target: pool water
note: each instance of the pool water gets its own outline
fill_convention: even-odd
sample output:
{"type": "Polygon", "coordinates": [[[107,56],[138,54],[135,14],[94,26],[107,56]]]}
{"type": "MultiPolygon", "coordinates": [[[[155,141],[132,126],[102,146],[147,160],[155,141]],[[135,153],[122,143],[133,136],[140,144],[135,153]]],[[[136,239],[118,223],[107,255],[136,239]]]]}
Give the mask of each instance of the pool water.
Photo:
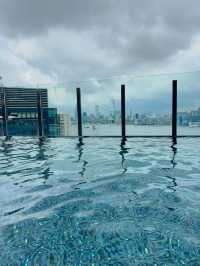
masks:
{"type": "Polygon", "coordinates": [[[104,139],[97,138],[84,140],[84,146],[77,145],[77,139],[55,139],[47,140],[41,143],[36,139],[15,138],[8,142],[1,140],[0,147],[0,266],[14,266],[81,265],[200,265],[200,138],[188,138],[178,139],[178,144],[173,147],[170,139],[130,139],[122,146],[119,139],[104,139]]]}

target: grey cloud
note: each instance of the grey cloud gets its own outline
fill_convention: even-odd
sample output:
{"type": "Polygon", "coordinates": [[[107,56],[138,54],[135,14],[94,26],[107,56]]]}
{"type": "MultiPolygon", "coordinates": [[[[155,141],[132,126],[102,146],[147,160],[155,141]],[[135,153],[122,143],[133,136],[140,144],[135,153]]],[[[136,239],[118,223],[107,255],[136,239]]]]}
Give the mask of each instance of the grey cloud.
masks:
{"type": "Polygon", "coordinates": [[[199,35],[200,18],[196,0],[151,0],[142,0],[138,1],[134,0],[75,0],[71,1],[61,0],[36,0],[32,1],[22,0],[0,0],[0,35],[4,36],[13,42],[13,48],[18,47],[18,43],[26,43],[30,53],[16,52],[19,57],[30,67],[39,71],[52,79],[64,81],[70,79],[76,79],[78,80],[93,77],[99,77],[113,75],[118,75],[122,73],[140,71],[154,67],[161,70],[168,62],[172,58],[180,51],[189,49],[191,43],[195,36],[199,35]],[[30,47],[34,47],[38,54],[33,54],[30,47]]]}
{"type": "Polygon", "coordinates": [[[0,19],[1,31],[9,35],[18,36],[30,36],[39,34],[47,32],[49,29],[59,27],[65,27],[75,29],[80,29],[87,28],[94,25],[95,26],[96,22],[105,16],[108,5],[106,0],[97,1],[87,0],[82,1],[78,0],[69,1],[63,0],[56,1],[54,0],[42,0],[44,1],[36,0],[32,1],[22,0],[18,0],[14,1],[10,0],[6,1],[2,0],[0,2],[0,19]]]}

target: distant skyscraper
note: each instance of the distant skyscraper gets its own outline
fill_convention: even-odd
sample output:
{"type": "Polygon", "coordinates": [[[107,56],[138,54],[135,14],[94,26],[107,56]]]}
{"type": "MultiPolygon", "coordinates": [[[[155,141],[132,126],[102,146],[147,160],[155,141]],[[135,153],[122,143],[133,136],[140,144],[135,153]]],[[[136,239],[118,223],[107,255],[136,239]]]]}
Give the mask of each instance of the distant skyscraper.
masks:
{"type": "Polygon", "coordinates": [[[75,107],[74,112],[74,118],[76,122],[77,120],[77,107],[75,107]]]}
{"type": "Polygon", "coordinates": [[[100,118],[100,109],[99,105],[95,105],[95,115],[97,120],[101,119],[100,118]]]}
{"type": "Polygon", "coordinates": [[[83,112],[83,123],[88,123],[88,116],[87,112],[83,112]]]}
{"type": "Polygon", "coordinates": [[[116,110],[116,100],[114,99],[112,99],[113,114],[116,110]]]}
{"type": "Polygon", "coordinates": [[[112,99],[112,105],[113,111],[112,109],[113,122],[115,123],[117,119],[117,114],[116,101],[115,99],[112,99]]]}

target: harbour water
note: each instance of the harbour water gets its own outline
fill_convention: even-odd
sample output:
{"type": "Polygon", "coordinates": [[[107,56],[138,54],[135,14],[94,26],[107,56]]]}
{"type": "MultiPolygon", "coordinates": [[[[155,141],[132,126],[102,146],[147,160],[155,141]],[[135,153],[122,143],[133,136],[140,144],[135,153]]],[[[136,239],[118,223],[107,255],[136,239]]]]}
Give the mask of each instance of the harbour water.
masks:
{"type": "Polygon", "coordinates": [[[19,266],[54,265],[58,266],[75,265],[125,265],[199,265],[200,259],[200,157],[198,156],[200,148],[200,138],[188,138],[178,139],[177,145],[173,147],[170,139],[148,139],[142,138],[130,139],[122,146],[119,139],[85,139],[82,146],[78,145],[77,139],[50,139],[41,143],[37,139],[25,138],[14,138],[8,142],[1,140],[0,147],[0,266],[19,266]]]}
{"type": "MultiPolygon", "coordinates": [[[[171,134],[171,126],[148,126],[130,125],[126,125],[126,132],[128,136],[170,136],[171,134]]],[[[100,124],[85,124],[87,125],[83,125],[83,135],[92,136],[120,136],[121,134],[121,125],[119,124],[104,124],[106,125],[100,124]]],[[[187,126],[183,127],[178,126],[177,130],[177,134],[187,136],[187,135],[192,136],[200,136],[200,127],[191,127],[187,126]]],[[[70,129],[69,131],[70,135],[75,136],[77,135],[77,126],[73,125],[70,129]]]]}

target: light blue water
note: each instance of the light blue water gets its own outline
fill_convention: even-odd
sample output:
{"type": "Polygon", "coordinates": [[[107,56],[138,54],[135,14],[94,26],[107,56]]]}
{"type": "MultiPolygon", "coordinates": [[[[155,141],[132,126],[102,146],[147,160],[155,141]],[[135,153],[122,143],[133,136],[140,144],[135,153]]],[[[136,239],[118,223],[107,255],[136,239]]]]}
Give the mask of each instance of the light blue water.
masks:
{"type": "Polygon", "coordinates": [[[1,266],[75,265],[200,265],[200,139],[179,139],[177,146],[172,148],[170,139],[129,139],[125,146],[120,146],[120,139],[86,139],[83,146],[77,146],[77,140],[67,139],[51,139],[39,145],[38,140],[17,138],[10,142],[0,142],[0,262],[1,266]]]}

